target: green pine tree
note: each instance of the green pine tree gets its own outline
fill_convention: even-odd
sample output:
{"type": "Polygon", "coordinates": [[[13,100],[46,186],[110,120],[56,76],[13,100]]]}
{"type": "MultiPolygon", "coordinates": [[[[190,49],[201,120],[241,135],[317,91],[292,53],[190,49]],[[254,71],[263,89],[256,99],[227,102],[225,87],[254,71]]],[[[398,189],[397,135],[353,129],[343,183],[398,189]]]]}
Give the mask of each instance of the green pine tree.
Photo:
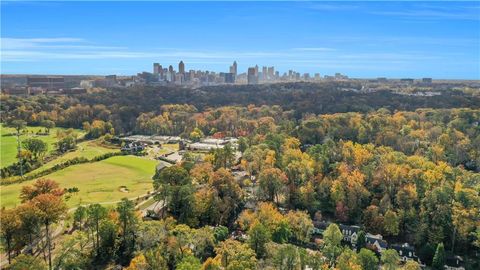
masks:
{"type": "Polygon", "coordinates": [[[432,264],[433,269],[437,269],[440,270],[444,268],[445,262],[445,252],[444,245],[443,243],[439,243],[437,246],[437,248],[433,259],[432,264]]]}

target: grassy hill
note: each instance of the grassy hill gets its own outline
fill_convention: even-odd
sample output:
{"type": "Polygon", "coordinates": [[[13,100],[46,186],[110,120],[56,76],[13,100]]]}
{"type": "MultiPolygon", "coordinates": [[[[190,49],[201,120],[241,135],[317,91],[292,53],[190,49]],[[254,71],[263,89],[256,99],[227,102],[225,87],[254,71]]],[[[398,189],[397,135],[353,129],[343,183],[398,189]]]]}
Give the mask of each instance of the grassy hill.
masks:
{"type": "Polygon", "coordinates": [[[65,162],[74,158],[81,157],[86,158],[90,160],[96,157],[104,154],[116,152],[120,151],[120,149],[103,145],[97,140],[92,140],[90,141],[86,141],[79,143],[74,151],[68,152],[46,163],[40,167],[26,174],[27,176],[50,168],[58,164],[65,162]]]}
{"type": "MultiPolygon", "coordinates": [[[[16,133],[15,129],[7,127],[0,125],[1,134],[0,143],[0,167],[5,167],[11,165],[17,161],[16,157],[17,151],[17,140],[16,133]]],[[[19,137],[23,140],[30,138],[38,138],[40,139],[48,144],[48,152],[55,150],[55,145],[54,145],[57,141],[57,131],[66,129],[60,128],[55,128],[51,129],[49,135],[35,135],[39,130],[44,131],[44,128],[40,127],[27,127],[25,133],[19,137]]],[[[79,130],[76,130],[81,137],[84,133],[79,130]]]]}
{"type": "MultiPolygon", "coordinates": [[[[58,182],[62,188],[68,188],[77,187],[79,190],[78,194],[73,195],[67,202],[69,207],[74,207],[81,204],[100,203],[112,203],[117,201],[124,197],[130,198],[134,198],[146,193],[152,189],[152,182],[151,178],[154,174],[157,161],[133,156],[117,156],[99,162],[74,165],[46,176],[43,178],[48,178],[58,182]],[[128,191],[122,189],[123,185],[128,191]]],[[[0,207],[13,207],[20,203],[19,196],[22,186],[30,185],[36,180],[32,180],[16,184],[2,186],[0,193],[0,207]]]]}

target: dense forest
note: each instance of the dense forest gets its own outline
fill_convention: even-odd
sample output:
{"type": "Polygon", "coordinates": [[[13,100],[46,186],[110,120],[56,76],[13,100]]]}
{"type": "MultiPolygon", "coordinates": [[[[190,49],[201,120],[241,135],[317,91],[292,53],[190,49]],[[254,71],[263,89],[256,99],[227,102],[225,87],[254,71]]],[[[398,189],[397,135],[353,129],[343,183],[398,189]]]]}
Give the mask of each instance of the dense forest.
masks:
{"type": "Polygon", "coordinates": [[[42,232],[47,230],[42,258],[24,254],[17,257],[10,269],[23,269],[22,264],[35,264],[43,270],[48,262],[51,269],[105,269],[119,264],[127,269],[306,269],[375,270],[381,265],[384,269],[420,269],[420,265],[443,270],[447,257],[462,255],[467,269],[479,269],[480,260],[480,98],[457,91],[448,91],[433,97],[400,95],[385,91],[363,93],[341,90],[345,88],[359,89],[359,85],[353,83],[313,84],[299,83],[270,85],[202,88],[198,89],[170,88],[109,89],[78,96],[38,96],[26,98],[1,96],[2,123],[9,125],[21,119],[30,125],[52,125],[85,129],[86,137],[111,139],[122,134],[178,135],[188,139],[211,136],[218,138],[231,136],[239,138],[237,150],[242,154],[237,162],[231,145],[208,152],[201,161],[188,152],[179,163],[156,172],[152,180],[156,201],[167,204],[159,220],[143,220],[136,214],[134,203],[125,199],[112,209],[96,204],[75,208],[69,234],[52,255],[48,229],[66,217],[65,192],[52,180],[40,180],[31,186],[25,186],[21,194],[22,204],[14,209],[2,209],[2,235],[8,254],[16,254],[43,241],[42,232]],[[366,234],[381,234],[387,243],[408,243],[416,249],[419,261],[402,262],[398,252],[391,248],[381,251],[363,240],[366,234]],[[338,224],[359,225],[362,237],[353,246],[346,242],[338,224]],[[329,222],[320,238],[316,229],[319,222],[329,222]],[[239,180],[235,173],[241,171],[248,176],[239,180]]]}
{"type": "Polygon", "coordinates": [[[83,122],[98,119],[111,122],[118,133],[130,132],[134,129],[137,117],[144,113],[151,113],[158,115],[164,112],[161,105],[174,104],[188,104],[194,106],[195,110],[200,111],[223,106],[236,106],[245,107],[253,104],[258,107],[263,105],[274,106],[279,106],[287,111],[291,110],[293,119],[301,119],[305,113],[326,114],[342,112],[367,112],[384,108],[393,112],[397,110],[412,111],[419,108],[478,108],[480,104],[480,96],[469,94],[456,90],[443,90],[439,96],[412,96],[396,94],[390,91],[379,91],[368,93],[354,91],[362,88],[359,82],[326,82],[324,83],[292,83],[239,86],[214,86],[195,89],[175,87],[158,87],[116,88],[105,90],[100,90],[88,94],[72,96],[43,96],[33,97],[26,100],[16,97],[1,97],[2,122],[11,117],[21,118],[29,122],[37,122],[46,118],[53,120],[60,126],[81,128],[83,122]]]}
{"type": "MultiPolygon", "coordinates": [[[[20,119],[31,125],[41,125],[52,122],[57,126],[71,128],[82,128],[89,132],[89,136],[98,137],[107,133],[112,135],[133,134],[153,134],[189,136],[195,128],[199,128],[204,135],[241,136],[279,131],[299,138],[303,145],[322,143],[326,138],[387,146],[409,155],[415,154],[424,155],[435,161],[445,161],[454,166],[461,165],[470,170],[478,171],[480,162],[479,111],[480,97],[467,95],[462,92],[447,92],[439,96],[425,97],[396,95],[389,92],[366,93],[362,94],[346,91],[317,89],[318,84],[296,84],[262,85],[251,88],[240,86],[223,92],[223,87],[215,87],[204,90],[177,88],[110,89],[76,97],[60,96],[40,96],[28,98],[1,96],[1,120],[5,123],[20,119]],[[231,103],[240,105],[220,106],[231,103]],[[344,109],[342,103],[351,107],[344,109]],[[421,109],[426,107],[443,109],[421,109]],[[306,89],[296,90],[305,85],[306,89]],[[446,109],[451,107],[464,109],[446,109]],[[383,99],[377,95],[385,95],[383,99]]],[[[340,83],[336,87],[346,87],[340,83]]]]}

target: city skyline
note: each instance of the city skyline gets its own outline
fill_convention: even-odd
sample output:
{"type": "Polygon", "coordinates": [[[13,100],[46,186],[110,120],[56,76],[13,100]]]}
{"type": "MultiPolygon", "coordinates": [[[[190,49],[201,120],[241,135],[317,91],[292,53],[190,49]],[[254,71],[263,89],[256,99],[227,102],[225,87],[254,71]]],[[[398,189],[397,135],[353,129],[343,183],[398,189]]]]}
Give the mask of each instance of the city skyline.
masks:
{"type": "Polygon", "coordinates": [[[235,59],[238,64],[238,73],[246,73],[250,66],[273,66],[282,73],[292,69],[302,73],[334,74],[338,72],[358,78],[370,78],[383,77],[395,78],[410,77],[414,78],[429,77],[444,79],[480,79],[480,30],[480,4],[476,2],[444,3],[387,3],[315,2],[259,3],[183,2],[177,3],[153,2],[134,4],[128,2],[114,3],[103,2],[61,3],[2,2],[2,74],[107,74],[132,75],[142,71],[152,72],[152,62],[160,62],[166,67],[172,64],[175,68],[181,58],[187,66],[186,70],[209,70],[217,72],[227,72],[235,59]],[[141,13],[145,14],[126,20],[122,18],[141,13]],[[55,12],[70,15],[65,20],[55,12]],[[101,22],[109,21],[110,25],[101,22]]]}
{"type": "Polygon", "coordinates": [[[178,85],[199,86],[227,84],[247,84],[270,83],[285,82],[308,81],[319,81],[323,79],[330,80],[346,80],[349,76],[336,72],[334,76],[328,75],[321,76],[318,72],[311,75],[307,72],[302,74],[292,69],[281,72],[275,69],[275,66],[262,66],[261,71],[257,64],[253,67],[249,67],[246,72],[238,71],[238,65],[236,60],[229,66],[227,71],[215,72],[215,71],[196,69],[189,69],[181,59],[176,70],[173,65],[162,65],[162,63],[154,62],[152,66],[152,72],[145,71],[137,73],[137,76],[132,76],[133,81],[155,85],[178,85]]]}

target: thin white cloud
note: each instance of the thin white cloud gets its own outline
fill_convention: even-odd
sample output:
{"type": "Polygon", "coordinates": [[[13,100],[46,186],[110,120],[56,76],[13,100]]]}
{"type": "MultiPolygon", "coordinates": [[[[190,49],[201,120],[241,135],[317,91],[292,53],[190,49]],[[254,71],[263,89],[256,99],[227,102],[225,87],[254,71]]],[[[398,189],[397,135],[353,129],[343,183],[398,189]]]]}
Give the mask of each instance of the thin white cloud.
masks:
{"type": "Polygon", "coordinates": [[[1,39],[1,55],[2,61],[34,61],[45,60],[68,59],[106,59],[143,58],[165,58],[170,59],[174,58],[179,59],[202,59],[229,60],[236,57],[246,59],[291,57],[294,52],[288,51],[274,51],[270,52],[260,51],[216,51],[186,50],[175,48],[155,48],[148,50],[137,51],[128,49],[127,47],[100,46],[80,38],[15,38],[5,37],[1,39]]]}
{"type": "Polygon", "coordinates": [[[332,3],[328,4],[324,3],[319,3],[317,4],[313,4],[308,7],[309,9],[323,11],[334,11],[353,10],[357,9],[360,7],[358,5],[354,5],[342,3],[332,3]]]}
{"type": "Polygon", "coordinates": [[[358,59],[364,59],[368,60],[369,59],[392,60],[407,60],[411,61],[426,60],[437,60],[442,58],[438,56],[431,56],[423,54],[419,54],[397,53],[356,53],[354,54],[341,54],[337,56],[340,59],[351,59],[349,60],[358,59]]]}
{"type": "Polygon", "coordinates": [[[62,38],[0,38],[0,42],[2,50],[7,49],[33,48],[44,46],[49,44],[82,43],[86,40],[79,38],[70,38],[64,37],[62,38]]]}
{"type": "Polygon", "coordinates": [[[2,52],[2,61],[36,61],[40,60],[77,59],[112,59],[135,58],[145,58],[158,56],[156,54],[152,54],[141,52],[112,51],[99,51],[77,52],[47,52],[41,51],[19,50],[6,50],[2,52]]]}
{"type": "Polygon", "coordinates": [[[321,37],[313,37],[310,39],[314,42],[326,42],[330,46],[340,46],[346,43],[356,43],[360,45],[365,45],[383,47],[387,44],[390,45],[392,44],[397,45],[401,44],[414,45],[428,45],[451,46],[477,46],[480,44],[480,40],[475,38],[440,37],[433,37],[425,36],[423,37],[407,36],[336,36],[325,36],[321,37]]]}
{"type": "Polygon", "coordinates": [[[302,47],[300,48],[294,48],[291,50],[298,51],[308,51],[317,52],[330,51],[334,51],[336,50],[332,48],[320,47],[302,47]]]}
{"type": "Polygon", "coordinates": [[[54,52],[50,51],[28,50],[2,50],[2,61],[34,61],[42,59],[48,60],[49,59],[105,59],[142,58],[156,58],[179,59],[219,59],[230,60],[236,58],[250,59],[263,58],[291,57],[294,55],[280,52],[277,53],[257,52],[223,51],[225,52],[213,51],[209,52],[199,51],[177,50],[148,51],[148,52],[143,51],[101,50],[63,51],[54,52]]]}
{"type": "Polygon", "coordinates": [[[426,10],[428,9],[423,10],[419,10],[411,9],[413,10],[395,11],[374,11],[368,12],[371,14],[385,16],[393,16],[407,18],[412,18],[424,20],[440,19],[442,20],[446,19],[463,20],[480,20],[480,15],[478,11],[474,12],[467,12],[458,10],[456,11],[426,10]]]}
{"type": "Polygon", "coordinates": [[[378,5],[373,1],[372,2],[360,3],[353,3],[355,4],[338,2],[326,3],[316,3],[308,5],[307,8],[314,11],[329,12],[353,11],[359,13],[371,15],[386,16],[394,18],[421,20],[480,20],[480,4],[473,2],[470,3],[471,5],[464,3],[464,5],[447,5],[439,4],[434,2],[430,3],[418,3],[411,1],[399,6],[398,3],[388,3],[378,5]]]}

